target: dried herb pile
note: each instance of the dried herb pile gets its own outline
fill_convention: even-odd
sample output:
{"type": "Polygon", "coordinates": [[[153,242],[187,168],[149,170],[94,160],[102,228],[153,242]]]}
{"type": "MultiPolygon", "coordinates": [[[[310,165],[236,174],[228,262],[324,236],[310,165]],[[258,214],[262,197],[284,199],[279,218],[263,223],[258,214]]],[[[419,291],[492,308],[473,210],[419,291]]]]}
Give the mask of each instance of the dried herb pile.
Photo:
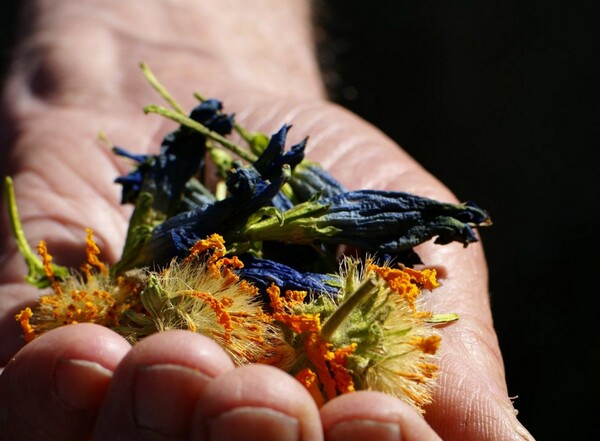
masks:
{"type": "Polygon", "coordinates": [[[305,385],[318,404],[358,389],[378,390],[397,396],[421,411],[429,403],[438,368],[435,354],[442,340],[437,325],[459,319],[454,313],[434,314],[423,309],[422,297],[439,286],[434,269],[414,269],[421,262],[413,247],[430,240],[441,245],[457,242],[467,245],[478,240],[473,229],[491,224],[488,214],[473,203],[451,204],[400,192],[369,190],[349,191],[317,163],[304,158],[308,138],[295,145],[286,145],[291,125],[285,124],[274,134],[251,132],[236,123],[234,115],[225,112],[222,102],[197,96],[199,103],[190,113],[185,113],[144,64],[141,71],[172,108],[150,105],[143,110],[175,120],[180,127],[165,136],[156,154],[138,155],[116,145],[112,151],[133,164],[131,172],[114,180],[122,187],[122,203],[134,206],[121,259],[110,266],[102,262],[91,229],[85,238],[87,259],[79,269],[55,265],[44,241],[37,246],[37,254],[31,250],[22,231],[10,177],[4,183],[16,241],[30,269],[26,280],[44,291],[37,305],[16,315],[28,341],[56,327],[87,321],[109,327],[134,344],[151,333],[183,328],[215,339],[238,365],[263,362],[287,371],[305,385]],[[217,175],[206,176],[207,164],[217,175]],[[233,142],[233,133],[244,145],[233,142]]]}

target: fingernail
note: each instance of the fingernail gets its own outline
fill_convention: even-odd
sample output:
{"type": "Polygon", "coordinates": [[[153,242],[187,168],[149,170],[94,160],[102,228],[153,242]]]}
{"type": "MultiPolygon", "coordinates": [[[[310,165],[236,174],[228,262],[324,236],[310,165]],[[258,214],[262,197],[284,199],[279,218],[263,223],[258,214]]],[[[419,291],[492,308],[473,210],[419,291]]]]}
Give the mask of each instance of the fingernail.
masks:
{"type": "Polygon", "coordinates": [[[196,401],[211,378],[199,371],[178,365],[162,364],[158,365],[139,367],[135,375],[133,391],[133,406],[135,423],[141,428],[169,436],[181,436],[186,434],[196,401]]]}
{"type": "Polygon", "coordinates": [[[112,372],[106,368],[97,363],[85,360],[73,359],[62,359],[57,362],[53,377],[56,396],[66,405],[71,408],[77,410],[84,410],[99,407],[103,400],[112,376],[112,372]]]}
{"type": "Polygon", "coordinates": [[[292,417],[283,413],[268,408],[246,407],[240,407],[223,413],[217,417],[207,420],[209,439],[215,441],[251,441],[255,440],[268,441],[294,441],[300,439],[299,432],[299,421],[292,417]]]}
{"type": "Polygon", "coordinates": [[[360,419],[356,420],[344,421],[336,424],[327,431],[326,439],[329,441],[343,441],[362,440],[395,441],[399,441],[402,439],[399,425],[392,423],[386,423],[370,420],[363,420],[360,419]]]}

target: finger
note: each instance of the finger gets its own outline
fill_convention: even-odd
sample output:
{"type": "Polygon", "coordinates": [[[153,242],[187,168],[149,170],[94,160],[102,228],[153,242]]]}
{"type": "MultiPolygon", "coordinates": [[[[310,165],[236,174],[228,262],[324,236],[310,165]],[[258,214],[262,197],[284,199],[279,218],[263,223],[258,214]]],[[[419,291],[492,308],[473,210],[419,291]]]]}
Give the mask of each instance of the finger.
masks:
{"type": "Polygon", "coordinates": [[[326,441],[358,441],[367,440],[390,441],[433,441],[441,439],[417,412],[413,408],[399,400],[387,395],[375,392],[363,391],[351,394],[343,395],[325,404],[321,410],[321,418],[326,441]]]}
{"type": "Polygon", "coordinates": [[[78,440],[87,439],[91,433],[97,413],[110,383],[113,371],[121,360],[130,349],[130,345],[115,333],[103,327],[87,324],[82,324],[59,328],[37,338],[22,349],[6,367],[0,378],[0,426],[2,430],[2,439],[21,441],[45,439],[69,439],[78,440]]]}
{"type": "Polygon", "coordinates": [[[263,365],[248,365],[228,372],[210,383],[206,389],[194,415],[194,427],[190,439],[221,441],[233,440],[244,441],[258,440],[265,441],[276,440],[281,441],[294,440],[317,441],[322,439],[322,430],[318,410],[314,401],[303,386],[292,377],[278,369],[263,365]]]}
{"type": "Polygon", "coordinates": [[[206,337],[186,331],[170,331],[155,334],[136,344],[120,364],[116,371],[97,421],[94,439],[99,441],[136,440],[173,440],[186,439],[190,419],[196,402],[212,379],[233,368],[233,364],[230,359],[214,341],[206,337]]]}

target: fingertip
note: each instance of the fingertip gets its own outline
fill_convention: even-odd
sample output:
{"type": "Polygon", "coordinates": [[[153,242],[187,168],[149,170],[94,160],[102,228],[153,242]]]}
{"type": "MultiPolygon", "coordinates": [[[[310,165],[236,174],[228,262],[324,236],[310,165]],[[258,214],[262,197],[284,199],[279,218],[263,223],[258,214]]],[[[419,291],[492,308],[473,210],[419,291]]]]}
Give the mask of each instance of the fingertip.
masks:
{"type": "Polygon", "coordinates": [[[407,441],[437,441],[441,439],[416,410],[409,405],[391,396],[379,392],[362,391],[340,396],[326,403],[321,409],[321,418],[326,441],[349,441],[369,439],[376,439],[382,441],[402,440],[407,441]]]}
{"type": "Polygon", "coordinates": [[[166,364],[180,365],[196,369],[211,377],[215,377],[227,370],[233,369],[234,365],[231,359],[214,340],[203,335],[184,330],[173,330],[153,334],[136,344],[126,361],[131,366],[143,365],[166,364]]]}
{"type": "Polygon", "coordinates": [[[116,370],[103,406],[98,417],[94,439],[101,440],[124,439],[181,439],[186,437],[194,407],[207,385],[216,377],[234,368],[233,362],[213,339],[187,331],[175,330],[153,334],[135,345],[116,370]]]}
{"type": "Polygon", "coordinates": [[[54,439],[85,439],[91,432],[95,418],[106,393],[114,369],[130,348],[127,342],[109,329],[97,325],[82,324],[61,327],[36,338],[15,355],[0,377],[0,406],[4,411],[0,412],[1,426],[6,428],[8,438],[16,441],[51,435],[54,439]]]}
{"type": "Polygon", "coordinates": [[[221,375],[209,384],[195,410],[191,440],[220,440],[225,439],[273,441],[297,440],[316,441],[322,439],[321,424],[316,404],[303,386],[295,379],[279,369],[264,365],[247,365],[221,375]]]}

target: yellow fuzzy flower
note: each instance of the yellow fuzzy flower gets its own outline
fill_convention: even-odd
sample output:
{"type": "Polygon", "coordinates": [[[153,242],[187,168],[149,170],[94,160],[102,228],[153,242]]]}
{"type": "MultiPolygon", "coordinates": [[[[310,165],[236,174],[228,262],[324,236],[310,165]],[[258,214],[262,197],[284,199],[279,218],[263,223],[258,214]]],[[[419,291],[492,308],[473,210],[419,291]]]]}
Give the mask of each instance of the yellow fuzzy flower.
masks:
{"type": "Polygon", "coordinates": [[[141,293],[141,301],[145,308],[145,313],[130,314],[130,319],[140,327],[132,326],[128,331],[129,338],[134,341],[150,333],[175,329],[185,329],[211,337],[228,353],[237,365],[257,362],[266,363],[284,363],[294,354],[285,350],[286,346],[279,329],[272,324],[271,319],[263,310],[257,288],[235,274],[235,270],[244,264],[236,257],[226,258],[223,237],[213,233],[209,238],[200,241],[193,247],[189,256],[181,262],[173,260],[167,268],[159,273],[149,273],[145,288],[141,293]]]}
{"type": "MultiPolygon", "coordinates": [[[[340,276],[342,288],[336,300],[322,296],[307,303],[299,293],[290,291],[281,299],[278,287],[272,286],[269,291],[273,319],[286,333],[286,341],[296,352],[296,361],[289,370],[307,388],[319,405],[339,395],[361,389],[381,391],[400,398],[422,412],[431,399],[431,393],[438,368],[435,355],[442,338],[431,322],[440,322],[439,318],[434,320],[430,312],[422,310],[421,294],[438,286],[433,269],[420,271],[408,268],[380,266],[347,258],[343,261],[340,276]]],[[[449,314],[445,320],[454,320],[455,316],[449,314]]]]}
{"type": "Polygon", "coordinates": [[[109,277],[107,268],[98,258],[99,250],[94,240],[92,230],[88,229],[86,241],[86,260],[81,268],[81,273],[73,273],[64,280],[58,280],[55,276],[51,263],[53,258],[48,251],[45,242],[41,241],[37,248],[38,252],[42,259],[45,274],[51,283],[52,292],[42,296],[34,309],[26,308],[16,316],[24,331],[24,337],[28,341],[48,331],[61,326],[79,323],[94,323],[113,328],[118,326],[122,321],[126,312],[136,304],[141,285],[130,278],[123,277],[113,280],[109,277]]]}

